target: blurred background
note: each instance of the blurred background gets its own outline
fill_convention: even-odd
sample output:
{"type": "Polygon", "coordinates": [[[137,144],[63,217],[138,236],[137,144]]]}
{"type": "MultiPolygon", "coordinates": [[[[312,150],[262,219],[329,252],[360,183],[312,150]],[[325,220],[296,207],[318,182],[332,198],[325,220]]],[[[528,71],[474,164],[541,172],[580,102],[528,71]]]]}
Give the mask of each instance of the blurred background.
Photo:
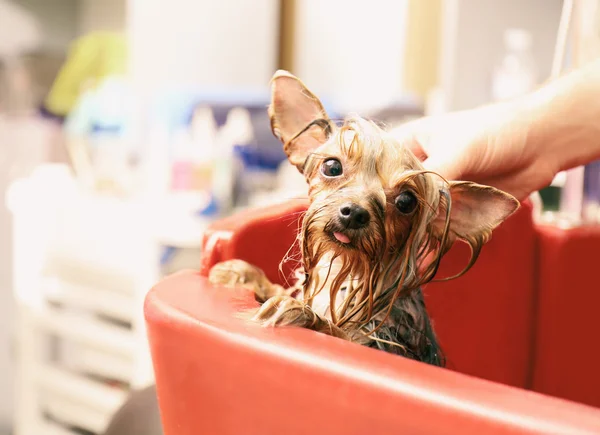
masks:
{"type": "Polygon", "coordinates": [[[557,0],[227,0],[0,0],[0,284],[0,434],[100,434],[129,391],[153,383],[142,318],[142,303],[146,291],[165,274],[198,266],[203,229],[213,220],[249,206],[261,206],[304,194],[304,180],[286,161],[279,142],[272,137],[266,114],[269,81],[276,68],[289,69],[321,97],[332,117],[355,112],[395,125],[423,115],[465,109],[524,93],[549,78],[563,1],[557,0]]]}

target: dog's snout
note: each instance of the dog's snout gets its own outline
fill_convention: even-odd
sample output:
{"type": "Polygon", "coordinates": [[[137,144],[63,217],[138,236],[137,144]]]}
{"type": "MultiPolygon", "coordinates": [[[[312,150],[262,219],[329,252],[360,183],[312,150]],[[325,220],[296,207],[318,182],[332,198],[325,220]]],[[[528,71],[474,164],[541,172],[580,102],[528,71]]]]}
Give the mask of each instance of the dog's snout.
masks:
{"type": "Polygon", "coordinates": [[[339,210],[339,218],[342,224],[346,227],[352,229],[359,229],[367,226],[370,220],[370,215],[368,210],[356,204],[352,203],[348,203],[341,206],[339,210]]]}

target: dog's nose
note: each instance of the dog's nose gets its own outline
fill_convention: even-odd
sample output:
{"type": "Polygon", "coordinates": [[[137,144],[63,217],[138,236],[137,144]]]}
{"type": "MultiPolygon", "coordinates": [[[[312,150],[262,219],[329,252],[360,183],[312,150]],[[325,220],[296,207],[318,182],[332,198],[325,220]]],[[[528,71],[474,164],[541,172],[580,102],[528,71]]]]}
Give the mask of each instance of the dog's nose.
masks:
{"type": "Polygon", "coordinates": [[[370,220],[370,215],[368,211],[364,208],[356,204],[352,203],[348,203],[340,207],[339,212],[339,218],[341,223],[346,227],[352,229],[359,229],[367,226],[370,220]]]}

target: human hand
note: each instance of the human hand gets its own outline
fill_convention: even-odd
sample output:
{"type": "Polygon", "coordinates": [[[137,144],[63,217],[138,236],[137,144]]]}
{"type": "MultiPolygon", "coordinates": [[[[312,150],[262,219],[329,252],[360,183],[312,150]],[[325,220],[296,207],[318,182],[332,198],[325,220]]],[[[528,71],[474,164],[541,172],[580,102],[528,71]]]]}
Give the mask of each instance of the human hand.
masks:
{"type": "Polygon", "coordinates": [[[471,110],[428,117],[410,122],[393,130],[392,134],[405,146],[409,147],[423,162],[425,168],[440,174],[448,180],[464,180],[492,186],[511,194],[521,201],[533,192],[550,184],[559,167],[548,157],[543,148],[532,136],[532,126],[537,118],[536,110],[529,105],[522,101],[496,104],[471,110]]]}

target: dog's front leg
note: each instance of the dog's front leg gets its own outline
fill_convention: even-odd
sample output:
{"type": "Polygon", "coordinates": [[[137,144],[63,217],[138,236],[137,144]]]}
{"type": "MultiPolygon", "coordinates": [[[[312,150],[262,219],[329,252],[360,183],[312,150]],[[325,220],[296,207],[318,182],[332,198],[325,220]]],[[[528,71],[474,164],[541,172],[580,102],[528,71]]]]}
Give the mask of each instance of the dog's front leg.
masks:
{"type": "Polygon", "coordinates": [[[293,326],[312,330],[343,339],[350,340],[349,335],[329,320],[315,313],[310,306],[299,300],[287,295],[281,295],[270,298],[263,304],[253,318],[264,326],[293,326]]]}
{"type": "MultiPolygon", "coordinates": [[[[265,326],[294,326],[312,330],[347,340],[351,340],[347,334],[327,319],[315,313],[310,306],[292,296],[298,289],[297,287],[285,288],[269,281],[262,270],[242,260],[229,260],[217,264],[210,269],[209,280],[212,284],[230,287],[243,287],[253,291],[257,300],[263,304],[258,310],[251,314],[253,320],[265,326]]],[[[245,313],[242,318],[247,318],[245,313]]]]}
{"type": "Polygon", "coordinates": [[[212,284],[221,285],[228,287],[243,287],[253,291],[255,295],[256,300],[262,303],[275,296],[291,294],[296,288],[286,289],[279,285],[270,282],[262,270],[242,260],[230,260],[218,263],[212,267],[209,273],[209,280],[212,284]]]}

